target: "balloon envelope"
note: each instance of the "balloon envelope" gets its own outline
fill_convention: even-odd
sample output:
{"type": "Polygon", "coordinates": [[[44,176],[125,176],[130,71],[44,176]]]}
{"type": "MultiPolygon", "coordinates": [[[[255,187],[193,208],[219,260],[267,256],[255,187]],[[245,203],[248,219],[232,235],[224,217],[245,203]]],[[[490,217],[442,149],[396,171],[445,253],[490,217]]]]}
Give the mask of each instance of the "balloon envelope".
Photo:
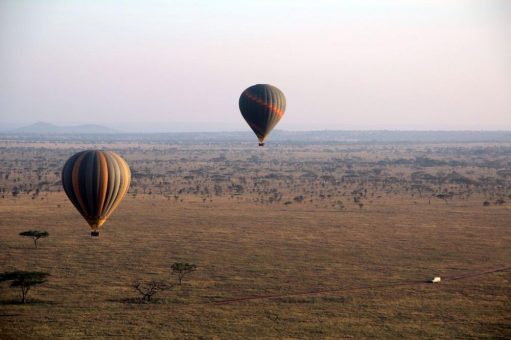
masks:
{"type": "Polygon", "coordinates": [[[264,142],[268,135],[280,120],[284,114],[286,106],[286,100],[283,92],[276,87],[268,84],[258,84],[250,87],[243,91],[239,100],[239,107],[243,117],[254,132],[259,140],[260,146],[264,145],[264,142]]]}
{"type": "Polygon", "coordinates": [[[73,204],[82,215],[94,231],[100,228],[118,206],[127,192],[130,184],[131,176],[129,167],[125,160],[115,153],[110,151],[88,150],[77,153],[67,160],[62,171],[62,181],[64,189],[68,197],[73,204]]]}

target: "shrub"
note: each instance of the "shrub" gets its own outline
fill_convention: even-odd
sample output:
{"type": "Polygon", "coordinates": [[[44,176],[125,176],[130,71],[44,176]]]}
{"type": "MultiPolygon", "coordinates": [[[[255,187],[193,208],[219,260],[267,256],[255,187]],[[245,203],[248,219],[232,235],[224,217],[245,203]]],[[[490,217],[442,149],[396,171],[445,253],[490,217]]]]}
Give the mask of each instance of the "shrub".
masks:
{"type": "Polygon", "coordinates": [[[132,287],[139,293],[142,295],[141,299],[146,302],[150,302],[153,296],[159,292],[172,289],[174,285],[171,285],[163,281],[152,280],[147,282],[136,281],[132,283],[132,287]]]}
{"type": "Polygon", "coordinates": [[[184,276],[196,270],[197,266],[194,264],[184,263],[180,263],[176,262],[171,265],[172,274],[176,275],[178,279],[178,283],[180,286],[184,277],[184,276]]]}

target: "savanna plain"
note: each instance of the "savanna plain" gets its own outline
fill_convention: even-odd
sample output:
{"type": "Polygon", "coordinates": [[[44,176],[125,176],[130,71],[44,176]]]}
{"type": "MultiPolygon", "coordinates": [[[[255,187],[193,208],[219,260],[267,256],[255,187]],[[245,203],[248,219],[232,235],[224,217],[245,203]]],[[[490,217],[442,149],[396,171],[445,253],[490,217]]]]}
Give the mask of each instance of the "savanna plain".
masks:
{"type": "Polygon", "coordinates": [[[511,338],[511,271],[506,269],[511,263],[511,143],[269,143],[262,149],[251,143],[128,141],[72,139],[3,138],[0,143],[0,271],[26,270],[50,272],[47,282],[30,290],[27,303],[19,303],[19,291],[4,283],[0,286],[0,339],[54,338],[202,338],[206,339],[263,338],[511,338]],[[88,226],[61,190],[60,173],[65,160],[77,151],[99,148],[117,151],[131,166],[132,180],[130,191],[97,238],[90,237],[88,226]],[[173,287],[154,295],[150,302],[144,302],[132,285],[134,281],[163,280],[173,287]],[[198,268],[186,276],[179,286],[169,266],[176,262],[194,263],[198,268]],[[39,240],[38,247],[18,233],[31,229],[48,231],[51,236],[39,240]],[[439,284],[427,282],[437,275],[443,279],[439,284]]]}

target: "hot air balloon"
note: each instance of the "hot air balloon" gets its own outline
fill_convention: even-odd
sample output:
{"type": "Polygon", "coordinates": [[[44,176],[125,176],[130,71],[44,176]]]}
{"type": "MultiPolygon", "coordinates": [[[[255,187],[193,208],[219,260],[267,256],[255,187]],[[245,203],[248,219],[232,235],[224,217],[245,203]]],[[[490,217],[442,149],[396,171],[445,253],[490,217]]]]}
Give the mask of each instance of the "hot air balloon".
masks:
{"type": "Polygon", "coordinates": [[[63,168],[62,175],[62,179],[63,187],[69,199],[85,219],[92,229],[91,236],[99,236],[99,230],[112,213],[119,205],[129,188],[131,177],[130,169],[126,161],[117,154],[110,151],[88,150],[77,153],[67,160],[63,168]]]}
{"type": "Polygon", "coordinates": [[[250,87],[243,91],[239,100],[239,107],[243,117],[254,132],[259,140],[259,146],[264,146],[264,142],[268,135],[280,120],[284,114],[286,104],[286,100],[283,92],[276,87],[268,84],[258,84],[250,87]]]}

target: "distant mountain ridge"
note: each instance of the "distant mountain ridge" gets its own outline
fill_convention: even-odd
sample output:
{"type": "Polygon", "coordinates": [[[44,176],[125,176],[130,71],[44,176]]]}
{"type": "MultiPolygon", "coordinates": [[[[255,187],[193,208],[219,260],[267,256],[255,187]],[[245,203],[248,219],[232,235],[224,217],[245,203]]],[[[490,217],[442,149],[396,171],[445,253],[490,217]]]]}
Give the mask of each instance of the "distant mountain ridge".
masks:
{"type": "Polygon", "coordinates": [[[27,134],[103,134],[118,133],[121,131],[104,126],[93,124],[88,124],[68,126],[60,126],[45,122],[39,122],[23,127],[9,131],[12,133],[27,134]]]}
{"type": "MultiPolygon", "coordinates": [[[[275,130],[271,134],[268,140],[269,145],[274,143],[291,144],[371,143],[453,143],[502,142],[511,143],[511,131],[468,131],[402,130],[333,130],[299,131],[275,130]]],[[[13,130],[0,132],[1,137],[8,135],[12,138],[27,139],[25,138],[42,139],[46,136],[59,140],[78,140],[87,141],[91,140],[114,141],[148,141],[160,143],[252,143],[255,138],[254,134],[247,129],[242,131],[206,132],[187,132],[141,133],[118,130],[99,125],[91,124],[71,126],[59,126],[44,122],[39,122],[31,125],[13,130]]]]}

